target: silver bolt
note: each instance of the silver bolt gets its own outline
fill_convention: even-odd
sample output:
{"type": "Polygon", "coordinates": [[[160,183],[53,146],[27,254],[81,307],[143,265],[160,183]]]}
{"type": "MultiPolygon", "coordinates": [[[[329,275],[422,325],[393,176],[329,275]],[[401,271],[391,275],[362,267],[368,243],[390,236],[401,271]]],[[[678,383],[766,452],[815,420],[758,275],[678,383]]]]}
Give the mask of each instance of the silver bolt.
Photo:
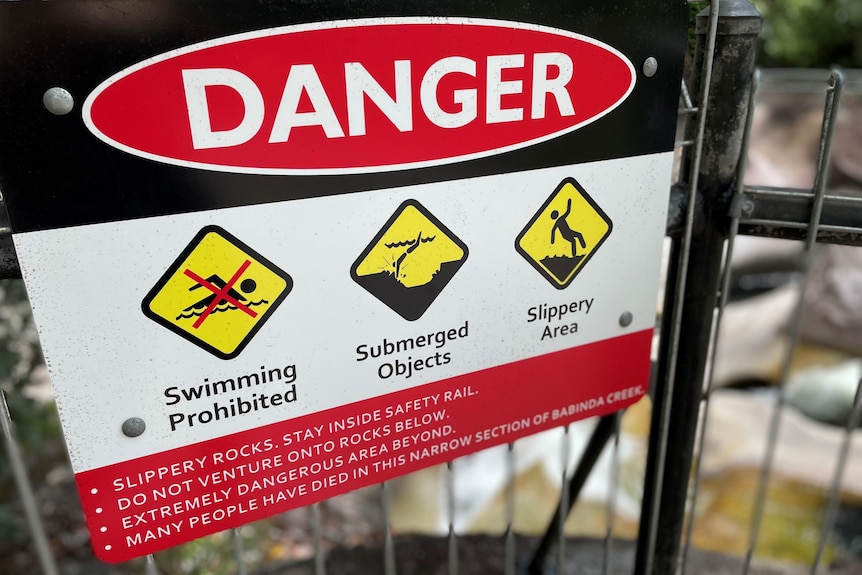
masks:
{"type": "Polygon", "coordinates": [[[44,107],[51,113],[57,115],[65,115],[72,111],[74,104],[73,96],[64,88],[54,87],[47,90],[44,94],[42,99],[44,107]]]}
{"type": "Polygon", "coordinates": [[[657,71],[658,65],[657,60],[653,57],[649,57],[644,61],[643,68],[643,72],[646,77],[651,77],[655,75],[657,71]]]}
{"type": "Polygon", "coordinates": [[[742,203],[741,210],[744,215],[749,216],[754,212],[755,206],[754,202],[749,199],[744,199],[742,203]]]}
{"type": "Polygon", "coordinates": [[[633,314],[627,311],[622,313],[619,319],[619,324],[623,327],[627,327],[632,324],[633,318],[633,314]]]}
{"type": "Polygon", "coordinates": [[[141,418],[133,417],[126,420],[122,425],[122,431],[125,436],[132,438],[137,437],[143,434],[146,428],[145,422],[141,418]]]}

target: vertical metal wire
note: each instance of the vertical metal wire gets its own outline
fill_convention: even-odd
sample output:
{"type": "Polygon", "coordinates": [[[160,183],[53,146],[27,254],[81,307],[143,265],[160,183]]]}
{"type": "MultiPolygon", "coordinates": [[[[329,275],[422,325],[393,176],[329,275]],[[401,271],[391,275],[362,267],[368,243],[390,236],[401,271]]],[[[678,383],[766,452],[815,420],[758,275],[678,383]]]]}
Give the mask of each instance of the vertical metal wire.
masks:
{"type": "Polygon", "coordinates": [[[606,511],[606,533],[603,556],[602,567],[602,575],[608,575],[610,572],[610,565],[613,549],[613,530],[615,522],[616,514],[617,493],[619,484],[620,466],[619,448],[620,434],[620,425],[623,412],[617,412],[614,416],[613,442],[611,468],[609,490],[606,511]]]}
{"type": "Polygon", "coordinates": [[[244,557],[243,546],[239,528],[233,528],[231,531],[231,536],[233,543],[234,554],[237,567],[237,575],[247,575],[247,571],[245,566],[244,557]]]}
{"type": "MultiPolygon", "coordinates": [[[[675,370],[671,367],[677,365],[684,298],[692,240],[700,167],[703,151],[703,142],[706,122],[716,40],[720,0],[711,0],[706,48],[704,56],[704,70],[700,90],[699,109],[691,168],[689,193],[686,212],[685,225],[681,246],[677,279],[674,293],[679,294],[671,311],[673,319],[668,333],[661,336],[668,338],[668,368],[661,412],[652,416],[659,417],[659,439],[656,443],[658,451],[656,458],[655,477],[652,504],[653,511],[659,509],[664,477],[664,467],[666,458],[671,402],[675,381],[675,370]]],[[[650,518],[646,544],[646,560],[644,575],[652,575],[658,527],[658,513],[654,512],[650,518]]]]}
{"type": "Polygon", "coordinates": [[[831,147],[840,99],[844,84],[844,75],[838,70],[833,70],[830,79],[830,87],[827,92],[826,103],[814,185],[814,198],[804,250],[803,275],[792,316],[788,338],[779,380],[778,394],[770,416],[765,455],[756,493],[755,506],[750,527],[749,540],[743,572],[747,575],[750,569],[754,551],[757,545],[764,512],[768,485],[772,472],[783,410],[786,402],[785,384],[789,376],[791,363],[798,340],[801,325],[802,307],[810,276],[810,269],[819,228],[826,187],[827,172],[831,157],[831,147]]]}
{"type": "Polygon", "coordinates": [[[21,498],[27,520],[29,530],[34,543],[40,564],[45,575],[59,575],[55,561],[38,509],[35,497],[27,475],[26,466],[19,446],[4,392],[0,391],[0,425],[2,429],[6,448],[16,487],[21,498]]]}
{"type": "Polygon", "coordinates": [[[384,544],[384,571],[385,575],[396,575],[394,544],[392,532],[391,515],[391,501],[390,488],[386,481],[381,484],[381,503],[384,521],[384,531],[385,535],[384,544]]]}
{"type": "Polygon", "coordinates": [[[159,575],[159,571],[155,562],[154,554],[147,554],[145,561],[145,575],[159,575]]]}
{"type": "Polygon", "coordinates": [[[710,403],[713,387],[715,347],[725,308],[729,299],[731,272],[731,264],[735,239],[738,233],[740,219],[742,212],[743,188],[743,179],[746,169],[755,98],[760,84],[761,72],[758,68],[754,73],[749,98],[748,112],[740,152],[740,157],[737,169],[735,195],[731,203],[730,214],[730,225],[724,260],[719,303],[710,344],[712,350],[707,377],[707,385],[702,402],[702,416],[700,425],[694,465],[690,509],[681,561],[681,574],[685,575],[688,556],[691,543],[700,478],[700,471],[707,427],[710,403]]]}
{"type": "Polygon", "coordinates": [[[515,468],[514,443],[509,443],[507,447],[506,468],[507,476],[505,518],[506,522],[504,561],[504,575],[515,575],[516,557],[514,530],[515,500],[515,468]]]}
{"type": "Polygon", "coordinates": [[[458,544],[454,526],[455,518],[455,496],[454,473],[453,462],[447,462],[447,497],[448,519],[448,569],[449,575],[458,575],[459,570],[458,559],[458,544]]]}
{"type": "Polygon", "coordinates": [[[322,524],[319,503],[311,504],[312,533],[314,556],[314,569],[315,575],[326,575],[324,556],[322,548],[322,524]]]}
{"type": "Polygon", "coordinates": [[[690,109],[694,108],[688,88],[684,78],[681,81],[681,96],[683,100],[684,105],[686,109],[690,109]]]}
{"type": "MultiPolygon", "coordinates": [[[[591,472],[613,433],[615,414],[601,416],[597,422],[577,464],[574,468],[568,480],[565,493],[561,493],[562,504],[558,506],[540,542],[527,566],[527,572],[533,575],[541,575],[546,573],[546,560],[554,546],[559,540],[562,529],[561,524],[564,524],[574,504],[577,500],[591,472]]],[[[568,465],[568,457],[564,464],[568,465]]]]}
{"type": "Polygon", "coordinates": [[[557,569],[557,574],[562,575],[565,571],[565,558],[566,554],[565,543],[565,519],[568,515],[569,509],[568,465],[569,461],[570,443],[570,428],[567,424],[564,428],[564,433],[561,445],[561,459],[562,465],[560,498],[559,505],[559,512],[560,520],[558,524],[557,569]]]}
{"type": "Polygon", "coordinates": [[[838,460],[832,482],[827,506],[816,554],[810,570],[810,575],[816,575],[837,516],[839,506],[840,490],[846,468],[853,431],[857,428],[862,420],[862,378],[857,384],[852,413],[848,419],[843,437],[838,460]]]}
{"type": "MultiPolygon", "coordinates": [[[[831,152],[836,121],[845,83],[845,75],[840,69],[835,68],[831,70],[829,82],[830,86],[827,92],[822,133],[819,146],[814,187],[815,195],[821,198],[813,207],[812,220],[819,224],[823,203],[822,199],[824,195],[828,177],[828,170],[831,164],[831,152]]],[[[812,243],[816,242],[816,235],[805,240],[812,243]]]]}

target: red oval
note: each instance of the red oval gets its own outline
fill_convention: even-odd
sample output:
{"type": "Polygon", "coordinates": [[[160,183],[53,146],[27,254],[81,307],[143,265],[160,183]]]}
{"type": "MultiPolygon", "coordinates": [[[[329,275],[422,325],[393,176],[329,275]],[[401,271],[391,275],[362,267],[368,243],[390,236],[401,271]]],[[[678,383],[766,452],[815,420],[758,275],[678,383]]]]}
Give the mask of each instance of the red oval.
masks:
{"type": "Polygon", "coordinates": [[[199,43],[146,60],[107,79],[88,96],[83,109],[84,122],[97,137],[127,152],[166,163],[230,172],[300,174],[377,172],[450,163],[513,150],[568,133],[603,116],[620,104],[634,88],[635,72],[629,59],[608,45],[568,31],[511,22],[445,18],[388,18],[368,20],[331,22],[264,30],[199,43]],[[377,91],[376,101],[367,93],[377,91]]]}

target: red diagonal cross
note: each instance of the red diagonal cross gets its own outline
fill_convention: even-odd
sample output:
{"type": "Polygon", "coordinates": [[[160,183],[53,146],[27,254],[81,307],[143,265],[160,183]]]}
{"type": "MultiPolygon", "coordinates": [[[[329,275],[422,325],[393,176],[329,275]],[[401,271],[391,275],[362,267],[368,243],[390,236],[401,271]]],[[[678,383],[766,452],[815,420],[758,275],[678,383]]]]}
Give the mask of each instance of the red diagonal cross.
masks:
{"type": "Polygon", "coordinates": [[[223,301],[233,305],[238,309],[246,313],[253,318],[257,317],[257,312],[244,305],[228,294],[228,293],[246,270],[252,263],[248,260],[245,261],[226,284],[220,289],[195,273],[189,269],[184,270],[184,274],[192,279],[200,285],[212,291],[216,296],[205,310],[198,318],[193,325],[196,330],[217,306],[223,301]]]}

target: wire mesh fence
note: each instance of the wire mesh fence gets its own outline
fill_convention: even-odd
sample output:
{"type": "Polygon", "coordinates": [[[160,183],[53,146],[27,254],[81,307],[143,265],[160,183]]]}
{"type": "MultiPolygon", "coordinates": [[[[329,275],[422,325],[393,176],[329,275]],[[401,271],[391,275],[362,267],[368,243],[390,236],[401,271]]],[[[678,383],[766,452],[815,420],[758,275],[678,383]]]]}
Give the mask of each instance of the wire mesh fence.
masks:
{"type": "MultiPolygon", "coordinates": [[[[759,18],[746,2],[711,0],[710,9],[698,18],[698,47],[693,72],[683,85],[680,104],[679,177],[671,192],[664,299],[659,305],[652,398],[629,410],[466,457],[369,490],[343,504],[326,501],[273,522],[236,529],[156,556],[114,567],[67,559],[46,514],[43,484],[52,481],[23,453],[5,397],[0,412],[6,458],[17,495],[9,525],[27,525],[19,556],[36,558],[43,573],[315,573],[561,573],[694,573],[714,571],[702,549],[723,553],[722,572],[824,572],[835,559],[857,553],[862,525],[847,519],[862,493],[846,482],[858,462],[852,438],[862,418],[861,370],[843,369],[841,405],[830,412],[832,428],[801,420],[797,411],[814,413],[826,391],[799,398],[800,374],[817,361],[841,365],[862,353],[854,341],[853,295],[841,289],[848,267],[824,267],[821,245],[862,245],[862,183],[850,152],[837,172],[831,161],[838,131],[854,122],[840,120],[846,102],[855,105],[862,90],[862,73],[857,71],[785,70],[752,73],[759,18]],[[774,95],[816,97],[817,136],[810,147],[811,183],[749,183],[758,110],[774,95]],[[738,292],[748,290],[747,302],[780,296],[765,314],[771,319],[768,377],[756,369],[740,370],[743,358],[727,354],[739,337],[758,355],[757,341],[745,338],[764,326],[738,292]],[[782,240],[783,266],[743,270],[738,243],[750,236],[782,240]],[[790,520],[773,510],[777,498],[791,491],[788,482],[813,501],[806,510],[813,518],[794,531],[790,520]],[[813,337],[819,351],[811,352],[812,307],[831,285],[840,305],[826,314],[833,337],[813,337]],[[714,462],[723,436],[740,437],[737,427],[760,442],[742,459],[729,457],[724,468],[714,462]],[[809,452],[786,455],[785,434],[795,441],[803,424],[809,437],[830,438],[813,446],[824,457],[808,462],[809,452]],[[786,460],[795,458],[818,480],[806,483],[788,475],[786,460]],[[732,500],[734,522],[709,510],[724,498],[732,500]],[[788,531],[782,544],[800,551],[794,555],[776,548],[771,530],[788,531]],[[366,524],[362,533],[345,536],[351,521],[366,524]],[[725,388],[751,383],[758,380],[754,390],[728,392],[725,388]],[[720,532],[721,522],[730,523],[732,542],[720,532]],[[744,412],[752,403],[762,407],[746,420],[744,412]],[[826,289],[811,284],[831,276],[826,289]],[[831,185],[838,172],[842,188],[831,185]],[[593,539],[572,541],[573,534],[593,539]]],[[[8,558],[10,572],[35,569],[8,558]]],[[[777,116],[797,104],[782,103],[770,109],[777,116]]]]}

